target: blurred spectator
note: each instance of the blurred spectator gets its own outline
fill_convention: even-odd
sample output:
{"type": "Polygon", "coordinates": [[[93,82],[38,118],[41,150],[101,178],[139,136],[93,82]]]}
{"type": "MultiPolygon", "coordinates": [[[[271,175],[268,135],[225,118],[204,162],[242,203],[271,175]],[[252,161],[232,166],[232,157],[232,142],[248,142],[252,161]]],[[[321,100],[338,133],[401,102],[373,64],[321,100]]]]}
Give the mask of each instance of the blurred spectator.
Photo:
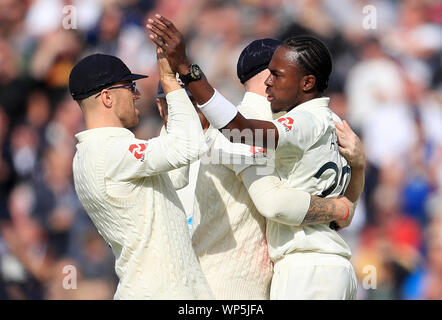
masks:
{"type": "Polygon", "coordinates": [[[427,259],[416,271],[407,278],[404,284],[402,294],[402,298],[407,299],[427,299],[442,300],[442,199],[442,195],[440,194],[433,199],[433,207],[430,209],[431,213],[431,221],[426,229],[427,245],[427,259]]]}
{"type": "Polygon", "coordinates": [[[366,291],[368,299],[399,299],[401,287],[406,276],[415,270],[420,258],[419,251],[421,247],[421,228],[418,222],[401,211],[400,189],[404,178],[404,168],[395,163],[382,167],[379,183],[373,196],[375,212],[374,223],[365,227],[361,234],[359,246],[355,251],[354,263],[359,279],[364,279],[364,268],[368,265],[374,266],[377,273],[377,289],[366,291]]]}
{"type": "Polygon", "coordinates": [[[236,76],[236,61],[244,45],[255,39],[267,37],[283,39],[293,34],[310,34],[324,41],[333,55],[333,69],[327,94],[331,99],[331,107],[340,117],[347,120],[362,138],[368,159],[365,190],[360,200],[352,225],[342,231],[342,236],[349,242],[360,282],[359,299],[441,299],[442,275],[441,257],[442,141],[442,6],[439,0],[299,0],[212,0],[0,0],[0,299],[111,299],[117,283],[111,250],[98,233],[78,201],[72,180],[72,159],[76,142],[74,135],[83,129],[81,110],[68,94],[67,82],[72,66],[82,57],[97,52],[119,56],[135,72],[149,75],[148,79],[136,82],[140,91],[140,124],[133,130],[139,138],[148,139],[158,135],[162,123],[154,101],[158,80],[155,47],[146,34],[145,21],[158,12],[171,19],[184,35],[192,62],[198,63],[212,84],[233,102],[238,102],[244,92],[236,76]],[[363,286],[367,266],[374,266],[377,273],[377,288],[372,290],[363,286]],[[63,288],[67,265],[76,270],[77,290],[63,288]],[[374,29],[365,24],[370,14],[375,14],[374,29]],[[67,20],[73,29],[64,29],[67,20]]]}
{"type": "Polygon", "coordinates": [[[8,116],[11,126],[13,126],[21,120],[24,113],[26,101],[31,85],[29,81],[23,77],[20,77],[20,70],[19,66],[21,57],[15,51],[10,43],[0,38],[0,104],[8,116]]]}

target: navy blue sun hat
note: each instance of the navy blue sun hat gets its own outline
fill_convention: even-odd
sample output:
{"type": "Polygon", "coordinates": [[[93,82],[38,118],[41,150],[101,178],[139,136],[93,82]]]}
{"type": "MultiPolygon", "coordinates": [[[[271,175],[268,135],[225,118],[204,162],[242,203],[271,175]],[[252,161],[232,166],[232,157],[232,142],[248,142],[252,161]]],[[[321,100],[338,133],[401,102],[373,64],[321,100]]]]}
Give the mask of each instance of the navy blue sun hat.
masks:
{"type": "Polygon", "coordinates": [[[145,75],[133,74],[125,64],[124,64],[122,60],[114,56],[102,54],[93,54],[82,59],[74,66],[70,74],[69,81],[69,90],[74,100],[82,100],[116,83],[124,81],[133,81],[149,77],[145,75]]]}
{"type": "Polygon", "coordinates": [[[237,75],[242,84],[260,72],[267,68],[271,60],[273,55],[276,50],[283,42],[279,40],[275,39],[267,38],[256,40],[250,43],[241,53],[237,63],[237,75]]]}

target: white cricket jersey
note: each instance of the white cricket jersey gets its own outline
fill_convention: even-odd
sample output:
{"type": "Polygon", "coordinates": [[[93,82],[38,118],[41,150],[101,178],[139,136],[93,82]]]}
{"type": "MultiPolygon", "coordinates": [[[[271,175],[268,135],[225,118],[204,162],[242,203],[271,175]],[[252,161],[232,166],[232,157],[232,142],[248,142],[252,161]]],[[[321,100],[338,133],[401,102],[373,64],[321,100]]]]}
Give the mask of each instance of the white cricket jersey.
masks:
{"type": "MultiPolygon", "coordinates": [[[[214,294],[217,299],[269,299],[270,284],[273,272],[272,263],[268,254],[267,245],[265,237],[265,219],[256,209],[245,187],[242,182],[229,165],[215,164],[202,157],[196,188],[196,201],[194,207],[193,235],[192,239],[194,248],[204,273],[214,294]]],[[[211,127],[206,132],[207,142],[210,148],[207,156],[218,155],[223,152],[228,155],[236,155],[253,156],[252,147],[241,144],[232,144],[217,130],[211,127]]],[[[248,92],[238,108],[247,117],[249,116],[271,119],[270,103],[264,97],[248,92]]]]}
{"type": "Polygon", "coordinates": [[[171,130],[170,136],[153,138],[147,141],[138,139],[127,129],[114,127],[98,128],[84,131],[76,135],[79,141],[74,159],[73,167],[75,187],[80,200],[100,233],[112,249],[116,259],[115,269],[120,281],[114,299],[212,299],[212,295],[192,247],[183,207],[166,172],[197,158],[199,153],[195,150],[204,140],[198,117],[191,103],[185,101],[186,94],[184,90],[179,90],[167,95],[168,102],[176,105],[168,110],[171,130]],[[186,144],[190,140],[181,130],[195,130],[192,143],[186,144]],[[178,135],[183,135],[183,141],[179,140],[178,135]],[[185,124],[192,124],[191,129],[185,124]]]}
{"type": "MultiPolygon", "coordinates": [[[[279,136],[278,146],[275,153],[276,163],[276,169],[281,179],[291,187],[305,191],[313,195],[319,195],[325,197],[331,197],[342,195],[347,187],[350,180],[350,169],[345,159],[339,152],[334,121],[342,121],[328,108],[329,98],[324,97],[310,100],[299,105],[283,116],[273,121],[278,128],[279,136]]],[[[269,253],[273,261],[277,261],[287,254],[294,252],[317,252],[342,255],[347,258],[351,258],[351,250],[338,233],[330,228],[328,223],[308,226],[290,226],[267,220],[267,237],[269,253]]]]}

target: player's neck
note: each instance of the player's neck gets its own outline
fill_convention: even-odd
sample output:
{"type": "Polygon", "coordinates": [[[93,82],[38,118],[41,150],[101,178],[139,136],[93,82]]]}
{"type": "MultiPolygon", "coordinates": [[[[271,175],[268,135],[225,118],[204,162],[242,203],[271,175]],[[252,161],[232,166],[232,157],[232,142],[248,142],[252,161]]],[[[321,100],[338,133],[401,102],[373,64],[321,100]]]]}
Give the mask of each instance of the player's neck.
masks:
{"type": "Polygon", "coordinates": [[[314,93],[308,93],[304,95],[289,109],[286,111],[289,111],[306,102],[310,100],[311,100],[322,97],[322,93],[316,92],[312,92],[314,93]]]}
{"type": "Polygon", "coordinates": [[[111,115],[92,115],[88,114],[90,115],[85,115],[85,121],[86,129],[92,129],[106,127],[120,127],[124,128],[120,120],[116,118],[111,115]]]}

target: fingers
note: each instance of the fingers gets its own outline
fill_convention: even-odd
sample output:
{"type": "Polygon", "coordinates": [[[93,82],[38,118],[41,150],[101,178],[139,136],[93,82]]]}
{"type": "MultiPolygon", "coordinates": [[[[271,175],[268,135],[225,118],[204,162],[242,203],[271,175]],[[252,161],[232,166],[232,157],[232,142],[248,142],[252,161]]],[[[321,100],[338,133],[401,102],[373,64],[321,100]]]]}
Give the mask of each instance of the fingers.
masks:
{"type": "Polygon", "coordinates": [[[166,46],[164,42],[161,40],[160,40],[158,36],[154,34],[150,34],[149,37],[157,46],[158,47],[163,49],[161,50],[165,50],[166,46]]]}
{"type": "Polygon", "coordinates": [[[339,146],[338,145],[339,151],[340,153],[345,156],[348,156],[350,153],[345,147],[339,146]]]}
{"type": "Polygon", "coordinates": [[[349,137],[344,134],[346,133],[343,133],[337,130],[336,134],[337,134],[338,139],[338,143],[340,146],[347,147],[351,145],[351,141],[349,137]]]}
{"type": "Polygon", "coordinates": [[[162,31],[154,26],[149,24],[147,24],[146,27],[147,28],[154,34],[156,35],[159,41],[163,42],[164,45],[166,45],[169,40],[170,42],[170,39],[167,34],[166,34],[162,31]]]}
{"type": "Polygon", "coordinates": [[[339,130],[343,131],[343,125],[341,123],[334,121],[335,126],[337,130],[339,130]]]}
{"type": "Polygon", "coordinates": [[[349,125],[346,120],[343,120],[343,124],[345,128],[346,128],[352,132],[353,132],[350,126],[349,125]]]}
{"type": "Polygon", "coordinates": [[[165,26],[174,33],[178,31],[173,24],[173,23],[163,16],[156,14],[155,17],[161,21],[165,26]]]}
{"type": "Polygon", "coordinates": [[[154,18],[155,19],[148,19],[148,23],[147,26],[151,26],[148,28],[153,31],[157,34],[164,38],[166,40],[172,39],[174,35],[173,36],[173,32],[160,22],[158,19],[154,18]],[[161,31],[161,35],[160,33],[161,31]]]}

